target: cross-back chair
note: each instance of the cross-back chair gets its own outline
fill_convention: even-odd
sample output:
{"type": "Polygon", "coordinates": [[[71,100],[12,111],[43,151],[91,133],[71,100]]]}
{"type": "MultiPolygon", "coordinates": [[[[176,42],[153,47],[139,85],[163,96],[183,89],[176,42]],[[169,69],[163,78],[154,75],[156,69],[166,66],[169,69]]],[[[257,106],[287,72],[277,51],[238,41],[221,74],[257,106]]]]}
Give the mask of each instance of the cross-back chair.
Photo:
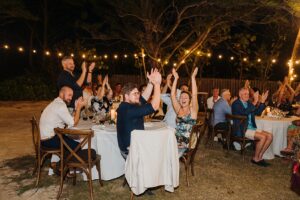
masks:
{"type": "Polygon", "coordinates": [[[227,114],[226,117],[229,127],[230,137],[230,139],[228,135],[227,145],[229,148],[229,144],[234,142],[238,142],[240,144],[241,148],[241,155],[243,156],[243,160],[245,160],[245,155],[246,145],[247,143],[251,143],[254,141],[245,137],[245,133],[247,129],[247,116],[235,115],[227,114]],[[234,133],[236,132],[238,127],[241,127],[242,124],[243,129],[241,129],[242,135],[243,136],[236,136],[234,133]],[[237,126],[231,125],[231,121],[238,121],[237,126]]]}
{"type": "Polygon", "coordinates": [[[99,177],[99,182],[102,187],[103,185],[101,180],[100,159],[101,159],[100,155],[97,155],[95,150],[91,148],[91,139],[94,133],[92,129],[68,129],[54,128],[55,132],[60,139],[61,146],[61,150],[62,154],[60,166],[61,175],[60,182],[60,187],[57,198],[59,198],[62,192],[64,180],[67,174],[71,170],[73,170],[73,184],[76,185],[76,169],[80,169],[86,174],[88,182],[90,199],[94,199],[93,198],[92,176],[91,171],[93,166],[96,165],[99,177]],[[64,135],[67,135],[76,137],[80,137],[80,141],[76,148],[72,149],[64,140],[64,135]],[[82,147],[86,147],[87,144],[87,149],[81,149],[82,147]]]}
{"type": "Polygon", "coordinates": [[[186,177],[186,182],[188,187],[189,185],[189,178],[188,180],[189,175],[189,171],[191,168],[191,173],[193,177],[195,175],[194,170],[194,159],[200,143],[202,139],[205,132],[205,127],[203,127],[204,123],[203,122],[199,122],[199,123],[194,125],[191,132],[190,137],[189,147],[188,149],[183,155],[180,159],[180,161],[184,163],[185,167],[186,177]]]}
{"type": "Polygon", "coordinates": [[[30,120],[32,127],[32,138],[34,146],[35,152],[35,166],[32,175],[34,175],[37,171],[37,175],[36,182],[35,186],[38,186],[40,180],[41,174],[41,169],[45,160],[46,157],[50,155],[54,154],[60,157],[61,153],[61,151],[60,149],[50,148],[43,147],[41,144],[40,132],[39,125],[35,116],[32,116],[32,119],[30,120]]]}

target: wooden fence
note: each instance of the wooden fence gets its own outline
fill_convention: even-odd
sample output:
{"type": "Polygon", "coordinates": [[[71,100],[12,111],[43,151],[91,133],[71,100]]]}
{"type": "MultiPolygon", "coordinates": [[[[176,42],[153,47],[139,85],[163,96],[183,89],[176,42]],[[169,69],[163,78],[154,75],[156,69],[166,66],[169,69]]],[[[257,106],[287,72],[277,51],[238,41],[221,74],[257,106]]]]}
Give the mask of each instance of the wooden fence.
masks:
{"type": "MultiPolygon", "coordinates": [[[[244,81],[241,81],[233,79],[226,79],[206,78],[202,78],[201,80],[197,78],[198,87],[198,91],[201,92],[207,92],[210,97],[211,93],[211,92],[214,87],[218,87],[220,90],[225,89],[225,88],[230,90],[232,94],[232,96],[238,96],[238,90],[244,85],[244,81]]],[[[110,79],[111,86],[113,87],[114,84],[119,83],[124,84],[128,82],[132,82],[137,84],[140,85],[145,83],[146,81],[138,75],[113,75],[110,79]]],[[[269,91],[269,93],[272,94],[278,89],[278,85],[277,81],[266,81],[254,80],[250,80],[250,83],[251,87],[256,87],[262,91],[270,90],[269,91]]],[[[188,83],[190,79],[186,78],[180,78],[179,83],[179,85],[183,83],[188,83]]],[[[299,83],[293,82],[291,87],[296,88],[297,84],[299,83]]]]}

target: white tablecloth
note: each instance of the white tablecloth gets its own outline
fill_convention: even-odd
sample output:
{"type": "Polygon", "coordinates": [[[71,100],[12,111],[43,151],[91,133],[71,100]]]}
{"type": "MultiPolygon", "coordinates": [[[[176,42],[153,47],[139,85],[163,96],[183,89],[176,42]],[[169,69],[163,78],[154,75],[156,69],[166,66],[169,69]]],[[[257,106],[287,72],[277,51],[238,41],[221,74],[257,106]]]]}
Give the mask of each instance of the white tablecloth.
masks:
{"type": "MultiPolygon", "coordinates": [[[[75,128],[80,129],[85,129],[92,128],[94,131],[94,136],[92,139],[91,147],[95,150],[97,154],[101,155],[101,159],[100,163],[101,169],[101,180],[110,180],[121,176],[124,174],[125,162],[124,158],[122,157],[118,146],[116,129],[115,126],[106,125],[102,126],[93,124],[90,120],[86,121],[80,121],[78,126],[75,128]]],[[[98,172],[95,166],[92,169],[92,180],[98,179],[98,172]]],[[[59,159],[55,154],[52,158],[52,162],[58,161],[59,159]]],[[[86,179],[85,172],[83,174],[84,181],[86,179]]]]}
{"type": "Polygon", "coordinates": [[[266,131],[273,134],[273,141],[270,146],[264,154],[263,157],[265,159],[274,159],[275,154],[276,155],[280,156],[280,151],[286,147],[287,145],[287,130],[288,126],[292,123],[293,120],[299,119],[298,117],[294,117],[278,119],[267,117],[256,117],[255,120],[256,120],[256,124],[258,129],[266,131]]]}
{"type": "MultiPolygon", "coordinates": [[[[144,192],[148,188],[155,187],[161,185],[165,185],[165,189],[168,191],[173,192],[175,187],[179,186],[179,163],[177,143],[173,128],[165,127],[160,127],[162,128],[150,130],[133,130],[131,136],[131,143],[128,157],[127,158],[125,166],[125,176],[130,187],[134,194],[138,195],[144,192]]],[[[152,124],[146,126],[144,127],[150,126],[152,124]]]]}

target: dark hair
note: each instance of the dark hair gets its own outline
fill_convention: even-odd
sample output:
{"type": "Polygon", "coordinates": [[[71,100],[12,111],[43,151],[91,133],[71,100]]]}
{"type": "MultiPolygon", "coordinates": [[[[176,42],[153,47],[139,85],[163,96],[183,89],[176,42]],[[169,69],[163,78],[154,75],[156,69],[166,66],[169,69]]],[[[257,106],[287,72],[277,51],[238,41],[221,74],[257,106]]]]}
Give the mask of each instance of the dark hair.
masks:
{"type": "Polygon", "coordinates": [[[181,94],[180,95],[185,93],[186,95],[187,93],[191,101],[192,95],[191,96],[190,92],[186,91],[181,91],[181,94]]]}
{"type": "Polygon", "coordinates": [[[137,88],[137,85],[131,82],[127,83],[123,86],[121,91],[122,95],[126,96],[125,95],[125,94],[129,95],[130,92],[136,88],[137,88]]]}
{"type": "Polygon", "coordinates": [[[179,85],[179,89],[180,88],[184,86],[189,87],[188,84],[184,83],[183,83],[179,85]]]}
{"type": "Polygon", "coordinates": [[[141,86],[140,84],[139,91],[140,92],[142,92],[144,86],[145,87],[148,85],[146,84],[142,84],[141,86]]]}

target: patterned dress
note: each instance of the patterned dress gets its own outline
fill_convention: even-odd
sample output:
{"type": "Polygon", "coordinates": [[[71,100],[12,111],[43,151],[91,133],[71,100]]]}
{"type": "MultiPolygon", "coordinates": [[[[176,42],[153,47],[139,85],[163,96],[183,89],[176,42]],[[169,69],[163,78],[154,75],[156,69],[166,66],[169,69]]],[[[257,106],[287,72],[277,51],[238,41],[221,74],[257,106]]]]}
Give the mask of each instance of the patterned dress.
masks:
{"type": "Polygon", "coordinates": [[[186,115],[188,116],[177,117],[176,122],[177,120],[176,129],[176,137],[179,148],[184,150],[183,152],[187,150],[188,149],[190,136],[192,129],[193,125],[197,124],[196,123],[196,120],[191,118],[191,114],[186,115]]]}

